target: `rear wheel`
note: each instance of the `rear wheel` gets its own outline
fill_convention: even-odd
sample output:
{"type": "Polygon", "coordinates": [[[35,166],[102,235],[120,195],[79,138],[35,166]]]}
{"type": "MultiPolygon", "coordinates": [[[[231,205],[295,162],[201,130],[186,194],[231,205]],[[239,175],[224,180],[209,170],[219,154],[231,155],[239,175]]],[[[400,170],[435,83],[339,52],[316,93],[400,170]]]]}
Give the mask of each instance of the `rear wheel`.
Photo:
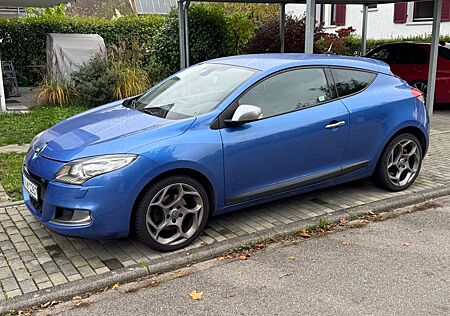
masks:
{"type": "Polygon", "coordinates": [[[384,189],[392,191],[400,191],[409,187],[415,180],[420,170],[423,156],[420,141],[413,135],[408,133],[404,133],[393,138],[386,146],[379,160],[373,176],[373,180],[376,185],[384,189]]]}
{"type": "Polygon", "coordinates": [[[210,210],[208,196],[203,186],[196,180],[190,177],[184,176],[170,176],[153,184],[143,195],[136,208],[135,226],[137,238],[154,249],[160,251],[171,251],[183,248],[191,243],[203,230],[206,224],[210,210]]]}

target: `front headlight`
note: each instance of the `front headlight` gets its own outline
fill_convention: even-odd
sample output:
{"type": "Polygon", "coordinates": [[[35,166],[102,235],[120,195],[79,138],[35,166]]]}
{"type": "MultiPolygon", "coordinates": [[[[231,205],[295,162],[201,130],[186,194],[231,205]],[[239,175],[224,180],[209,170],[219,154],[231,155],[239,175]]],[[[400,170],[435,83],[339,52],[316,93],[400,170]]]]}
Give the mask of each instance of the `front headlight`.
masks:
{"type": "Polygon", "coordinates": [[[72,184],[76,184],[80,185],[94,177],[103,174],[125,167],[135,160],[138,156],[130,154],[116,154],[112,155],[108,155],[79,159],[67,163],[58,171],[55,177],[56,181],[72,184]]]}

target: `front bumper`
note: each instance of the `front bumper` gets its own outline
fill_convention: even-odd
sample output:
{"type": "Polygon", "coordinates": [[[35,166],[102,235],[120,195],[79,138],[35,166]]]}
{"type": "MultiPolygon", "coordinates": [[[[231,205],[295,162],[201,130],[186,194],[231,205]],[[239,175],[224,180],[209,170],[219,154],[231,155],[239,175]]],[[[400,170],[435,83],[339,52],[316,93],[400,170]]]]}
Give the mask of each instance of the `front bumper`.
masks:
{"type": "Polygon", "coordinates": [[[51,230],[64,235],[94,239],[117,238],[129,235],[130,219],[134,203],[141,190],[151,179],[151,171],[157,166],[154,162],[147,158],[141,156],[129,165],[123,168],[91,179],[81,186],[61,183],[53,180],[54,175],[65,163],[41,157],[35,154],[28,154],[24,161],[23,173],[34,183],[38,185],[38,199],[34,199],[23,187],[23,196],[26,206],[38,221],[51,230]],[[56,215],[62,209],[90,211],[91,221],[81,224],[62,224],[56,220],[56,215]]]}

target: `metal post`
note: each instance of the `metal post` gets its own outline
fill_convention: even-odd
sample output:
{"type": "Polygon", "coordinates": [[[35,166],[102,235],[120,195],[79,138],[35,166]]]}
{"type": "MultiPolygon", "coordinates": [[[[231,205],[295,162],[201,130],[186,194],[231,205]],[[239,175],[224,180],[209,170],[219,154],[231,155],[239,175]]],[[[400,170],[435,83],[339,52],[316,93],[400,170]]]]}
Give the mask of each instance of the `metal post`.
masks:
{"type": "Polygon", "coordinates": [[[279,27],[280,45],[280,52],[283,53],[285,52],[285,22],[286,24],[285,15],[285,3],[280,3],[280,23],[279,27]]]}
{"type": "Polygon", "coordinates": [[[368,14],[368,6],[369,5],[365,4],[363,6],[363,12],[362,27],[361,46],[361,56],[363,56],[366,54],[367,44],[367,34],[368,14]]]}
{"type": "Polygon", "coordinates": [[[1,62],[1,54],[0,56],[0,112],[4,112],[7,110],[6,105],[5,95],[3,83],[3,78],[1,62]]]}
{"type": "Polygon", "coordinates": [[[186,67],[189,67],[190,65],[190,60],[189,33],[189,12],[190,0],[186,0],[184,9],[185,19],[184,17],[185,29],[185,57],[186,67]]]}
{"type": "Polygon", "coordinates": [[[313,54],[314,39],[315,17],[315,0],[306,0],[306,17],[305,38],[305,49],[304,49],[306,54],[313,54]]]}
{"type": "Polygon", "coordinates": [[[428,80],[426,98],[426,103],[428,112],[430,116],[433,114],[434,101],[435,91],[435,87],[437,68],[438,50],[439,40],[440,24],[442,9],[442,0],[435,0],[434,3],[433,16],[432,39],[430,55],[429,63],[428,80]]]}
{"type": "Polygon", "coordinates": [[[184,18],[185,18],[183,6],[183,1],[185,0],[178,0],[178,8],[179,28],[179,36],[180,56],[180,69],[182,69],[186,68],[186,50],[185,43],[186,45],[185,38],[185,27],[184,18]]]}

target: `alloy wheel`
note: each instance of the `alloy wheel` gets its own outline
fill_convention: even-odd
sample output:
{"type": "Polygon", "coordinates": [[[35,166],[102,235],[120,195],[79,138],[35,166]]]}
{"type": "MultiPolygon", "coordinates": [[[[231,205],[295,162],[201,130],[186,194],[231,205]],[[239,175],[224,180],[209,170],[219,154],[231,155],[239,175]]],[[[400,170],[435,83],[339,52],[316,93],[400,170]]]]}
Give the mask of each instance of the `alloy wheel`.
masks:
{"type": "Polygon", "coordinates": [[[413,139],[403,139],[396,143],[393,147],[389,155],[387,163],[387,169],[388,177],[391,183],[396,186],[401,187],[406,185],[413,181],[421,163],[420,150],[418,149],[418,145],[413,139]]]}
{"type": "Polygon", "coordinates": [[[146,224],[147,230],[152,238],[158,243],[162,245],[176,245],[182,243],[194,235],[198,230],[204,214],[204,204],[200,193],[193,187],[185,183],[176,183],[168,185],[159,191],[152,199],[147,209],[146,220],[146,224]]]}

